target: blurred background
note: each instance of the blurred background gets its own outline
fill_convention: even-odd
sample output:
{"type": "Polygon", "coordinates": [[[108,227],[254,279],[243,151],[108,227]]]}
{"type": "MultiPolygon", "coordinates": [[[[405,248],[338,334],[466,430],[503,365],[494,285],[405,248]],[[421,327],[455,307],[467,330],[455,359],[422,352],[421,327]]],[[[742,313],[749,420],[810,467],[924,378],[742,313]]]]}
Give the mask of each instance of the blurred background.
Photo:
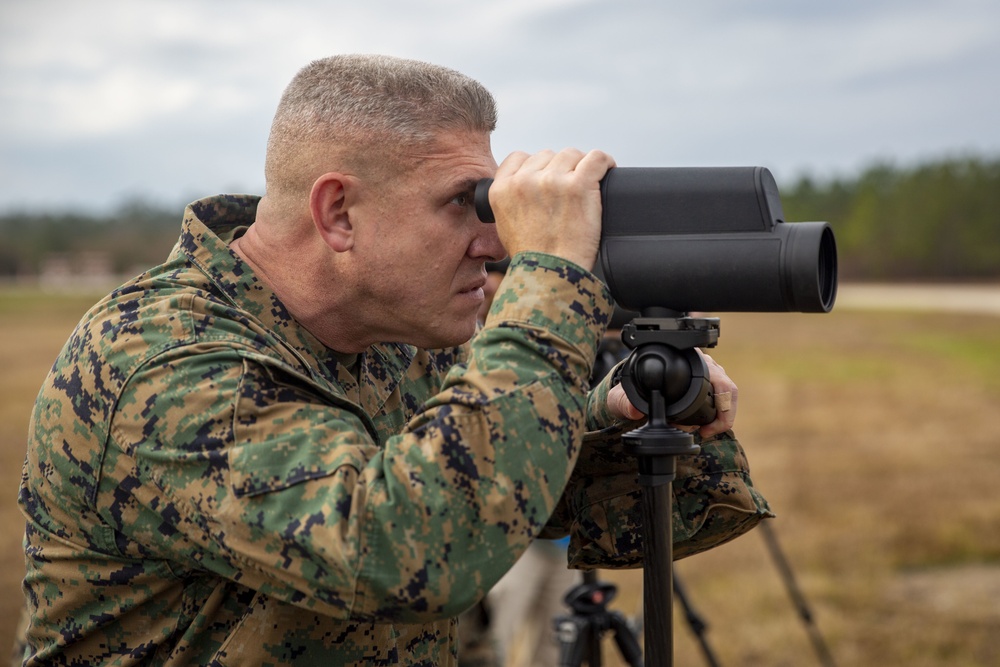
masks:
{"type": "MultiPolygon", "coordinates": [[[[838,665],[1000,665],[1000,415],[1000,4],[986,0],[888,0],[805,3],[785,0],[664,3],[649,1],[519,0],[483,4],[457,0],[339,2],[198,0],[0,2],[0,489],[0,546],[0,644],[13,635],[19,602],[21,519],[14,502],[33,395],[76,320],[103,291],[164,258],[175,240],[184,203],[219,192],[262,192],[264,149],[272,112],[286,83],[307,61],[335,53],[380,52],[448,65],[481,80],[497,97],[501,116],[493,144],[498,161],[511,151],[570,147],[606,149],[623,166],[766,166],[775,174],[789,221],[828,220],[838,236],[842,285],[837,307],[830,315],[722,314],[721,343],[712,353],[741,387],[739,431],[758,484],[778,514],[773,526],[838,665]]],[[[753,534],[677,565],[724,665],[820,665],[760,534],[753,534]]],[[[641,575],[609,573],[621,587],[617,605],[630,616],[639,613],[641,575]]],[[[679,617],[676,626],[682,664],[706,664],[679,617]]]]}

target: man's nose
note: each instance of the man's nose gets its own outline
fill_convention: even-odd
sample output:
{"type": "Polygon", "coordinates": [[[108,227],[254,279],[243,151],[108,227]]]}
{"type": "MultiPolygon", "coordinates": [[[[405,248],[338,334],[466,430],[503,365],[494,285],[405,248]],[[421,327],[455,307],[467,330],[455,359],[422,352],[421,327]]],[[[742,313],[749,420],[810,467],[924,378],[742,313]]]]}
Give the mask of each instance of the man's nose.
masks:
{"type": "Polygon", "coordinates": [[[486,260],[495,262],[505,258],[507,254],[501,242],[497,233],[495,224],[484,223],[480,223],[477,235],[470,246],[470,256],[477,258],[482,258],[486,260]]]}

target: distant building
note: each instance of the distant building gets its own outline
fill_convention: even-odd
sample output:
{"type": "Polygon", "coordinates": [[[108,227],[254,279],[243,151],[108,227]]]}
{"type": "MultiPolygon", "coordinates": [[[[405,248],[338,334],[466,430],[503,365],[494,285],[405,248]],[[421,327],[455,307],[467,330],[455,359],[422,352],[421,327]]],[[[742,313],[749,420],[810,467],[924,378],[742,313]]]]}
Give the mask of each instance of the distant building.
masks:
{"type": "Polygon", "coordinates": [[[78,253],[51,253],[42,258],[38,279],[39,285],[47,289],[66,290],[105,288],[119,282],[119,277],[115,274],[110,253],[103,251],[82,251],[78,253]]]}

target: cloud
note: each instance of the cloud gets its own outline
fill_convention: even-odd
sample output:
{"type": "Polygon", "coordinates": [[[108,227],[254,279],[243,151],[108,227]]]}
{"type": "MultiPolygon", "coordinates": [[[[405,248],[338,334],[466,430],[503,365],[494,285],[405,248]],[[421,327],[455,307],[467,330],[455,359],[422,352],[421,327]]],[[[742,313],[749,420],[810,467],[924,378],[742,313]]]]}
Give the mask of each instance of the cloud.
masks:
{"type": "Polygon", "coordinates": [[[501,159],[509,150],[570,146],[606,148],[625,165],[768,164],[777,175],[850,169],[879,156],[910,158],[953,150],[1000,151],[1000,90],[992,84],[1000,58],[1000,4],[986,0],[846,0],[836,3],[804,3],[799,0],[718,0],[708,3],[662,3],[649,0],[507,0],[503,2],[374,0],[349,5],[316,0],[144,0],[36,0],[0,4],[0,206],[107,205],[125,189],[170,199],[197,188],[214,191],[237,184],[259,190],[263,146],[271,115],[285,83],[308,61],[334,53],[377,52],[438,62],[477,77],[496,93],[501,108],[494,148],[501,159]]]}

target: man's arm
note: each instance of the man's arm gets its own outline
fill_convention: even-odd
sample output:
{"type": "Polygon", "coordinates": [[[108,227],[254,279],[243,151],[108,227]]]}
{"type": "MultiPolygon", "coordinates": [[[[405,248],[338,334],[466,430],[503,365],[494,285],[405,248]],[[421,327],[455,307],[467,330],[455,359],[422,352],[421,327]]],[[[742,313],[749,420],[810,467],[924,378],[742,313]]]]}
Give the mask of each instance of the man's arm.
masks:
{"type": "Polygon", "coordinates": [[[122,464],[103,475],[108,521],[178,568],[206,569],[275,597],[340,618],[419,621],[453,616],[487,592],[547,523],[575,463],[584,431],[584,404],[591,363],[612,306],[603,284],[577,266],[550,256],[524,253],[514,259],[510,279],[482,333],[471,345],[468,364],[450,372],[441,391],[423,406],[401,433],[380,442],[371,436],[361,415],[332,403],[313,385],[278,363],[208,343],[169,351],[143,368],[127,385],[113,423],[114,452],[105,462],[122,464]],[[167,506],[169,529],[149,526],[167,506]],[[122,489],[129,489],[135,500],[122,505],[122,489]],[[127,478],[139,470],[143,485],[127,478]]]}

